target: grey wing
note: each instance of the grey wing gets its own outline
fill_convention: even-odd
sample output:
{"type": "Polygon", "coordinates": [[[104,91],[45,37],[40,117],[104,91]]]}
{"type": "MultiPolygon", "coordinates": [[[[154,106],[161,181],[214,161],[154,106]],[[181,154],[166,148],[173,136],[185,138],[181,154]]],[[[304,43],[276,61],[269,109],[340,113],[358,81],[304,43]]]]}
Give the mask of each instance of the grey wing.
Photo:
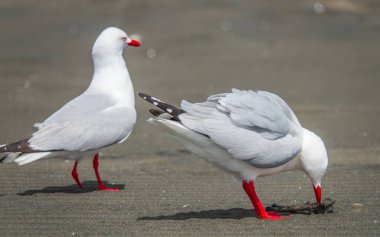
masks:
{"type": "Polygon", "coordinates": [[[84,93],[68,102],[58,110],[46,119],[41,123],[37,123],[33,126],[39,128],[51,123],[55,123],[79,118],[83,117],[87,114],[91,114],[105,109],[114,105],[115,103],[112,98],[98,94],[94,95],[84,92],[84,93]]]}
{"type": "Polygon", "coordinates": [[[234,157],[238,159],[246,160],[256,167],[266,167],[264,168],[276,167],[285,163],[294,158],[299,152],[301,148],[301,142],[302,132],[298,121],[292,111],[281,98],[268,92],[258,92],[233,90],[233,92],[211,96],[206,103],[193,104],[186,102],[182,102],[182,107],[187,113],[180,115],[179,118],[184,125],[193,130],[204,134],[208,136],[217,144],[225,148],[234,157]]]}
{"type": "Polygon", "coordinates": [[[60,120],[47,123],[40,127],[32,136],[29,140],[29,144],[33,149],[45,151],[54,150],[81,151],[94,150],[123,141],[131,132],[136,120],[136,113],[134,108],[117,106],[119,107],[111,107],[97,112],[85,114],[81,116],[77,116],[63,121],[60,120]]]}
{"type": "Polygon", "coordinates": [[[250,129],[254,129],[268,139],[275,139],[290,134],[294,136],[302,135],[301,125],[291,109],[280,97],[272,93],[264,91],[241,91],[233,88],[232,93],[228,93],[212,96],[208,98],[208,101],[216,103],[218,109],[229,114],[231,120],[239,126],[245,127],[250,129]]]}

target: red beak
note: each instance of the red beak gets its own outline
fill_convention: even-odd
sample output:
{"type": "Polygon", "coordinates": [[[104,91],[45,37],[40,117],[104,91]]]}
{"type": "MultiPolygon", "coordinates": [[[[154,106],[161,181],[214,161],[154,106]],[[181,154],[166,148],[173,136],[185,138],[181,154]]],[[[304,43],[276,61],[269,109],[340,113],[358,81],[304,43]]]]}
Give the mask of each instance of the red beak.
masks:
{"type": "Polygon", "coordinates": [[[320,186],[318,184],[317,186],[313,186],[314,188],[315,195],[316,197],[316,201],[319,207],[320,204],[321,206],[322,191],[320,186]]]}
{"type": "Polygon", "coordinates": [[[128,43],[129,46],[140,47],[141,46],[140,42],[136,41],[138,40],[131,39],[131,42],[128,43]]]}

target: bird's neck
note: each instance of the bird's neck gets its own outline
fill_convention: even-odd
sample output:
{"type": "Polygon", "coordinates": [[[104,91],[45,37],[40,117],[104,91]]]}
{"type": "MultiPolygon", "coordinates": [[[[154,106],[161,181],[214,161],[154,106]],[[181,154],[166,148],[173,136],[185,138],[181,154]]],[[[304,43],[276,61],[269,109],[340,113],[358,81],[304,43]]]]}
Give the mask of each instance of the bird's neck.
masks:
{"type": "Polygon", "coordinates": [[[134,92],[132,82],[125,62],[122,55],[115,55],[111,57],[104,57],[100,58],[96,57],[93,57],[94,67],[94,73],[92,81],[87,91],[91,93],[96,93],[107,94],[113,97],[118,105],[134,107],[135,105],[134,92]]]}
{"type": "Polygon", "coordinates": [[[105,67],[116,66],[114,65],[123,64],[125,65],[125,63],[122,56],[122,52],[115,51],[107,52],[99,51],[101,52],[95,51],[93,51],[92,56],[94,67],[94,71],[99,70],[105,67]]]}
{"type": "Polygon", "coordinates": [[[326,149],[324,144],[320,137],[315,134],[307,129],[303,128],[303,140],[302,149],[300,157],[302,168],[311,178],[313,182],[320,183],[320,181],[327,169],[328,161],[326,149]]]}

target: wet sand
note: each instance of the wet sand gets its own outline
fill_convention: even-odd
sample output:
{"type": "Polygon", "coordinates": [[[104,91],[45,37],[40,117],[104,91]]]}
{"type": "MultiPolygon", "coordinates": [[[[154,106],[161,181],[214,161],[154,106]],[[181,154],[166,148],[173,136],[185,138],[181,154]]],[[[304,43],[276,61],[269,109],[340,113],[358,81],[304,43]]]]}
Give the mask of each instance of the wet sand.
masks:
{"type": "MultiPolygon", "coordinates": [[[[285,236],[378,235],[379,230],[380,112],[379,106],[380,4],[376,1],[321,1],[322,5],[315,5],[315,1],[284,1],[273,3],[266,1],[134,1],[83,1],[47,2],[43,3],[4,1],[0,2],[0,120],[1,124],[0,143],[18,140],[31,133],[33,123],[42,121],[66,102],[86,89],[92,76],[90,53],[93,42],[102,29],[108,26],[119,26],[130,35],[137,34],[143,38],[143,48],[127,48],[125,56],[135,89],[177,105],[183,98],[193,102],[205,100],[210,94],[228,91],[232,88],[269,90],[283,97],[294,110],[303,126],[319,134],[325,142],[329,155],[329,170],[323,184],[324,196],[336,199],[334,213],[322,215],[292,215],[289,219],[273,222],[257,219],[250,203],[241,187],[232,177],[184,150],[182,146],[144,122],[149,116],[147,103],[136,97],[138,122],[130,138],[122,144],[103,150],[100,163],[101,176],[110,183],[123,188],[121,192],[97,192],[91,159],[83,159],[78,168],[79,175],[85,186],[85,190],[78,190],[70,174],[74,162],[61,160],[44,160],[20,167],[15,164],[1,164],[0,169],[0,236],[7,236],[222,236],[249,236],[276,235],[285,236]]],[[[292,172],[258,179],[258,194],[264,205],[304,203],[314,199],[310,180],[301,172],[292,172]]]]}

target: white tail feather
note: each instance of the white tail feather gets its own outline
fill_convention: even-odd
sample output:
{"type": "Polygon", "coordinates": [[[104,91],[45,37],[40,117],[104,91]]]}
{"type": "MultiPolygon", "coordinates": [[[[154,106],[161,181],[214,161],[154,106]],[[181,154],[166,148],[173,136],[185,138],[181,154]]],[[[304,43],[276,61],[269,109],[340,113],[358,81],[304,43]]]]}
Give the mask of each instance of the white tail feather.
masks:
{"type": "Polygon", "coordinates": [[[19,157],[22,153],[20,152],[15,152],[11,153],[2,153],[6,155],[7,156],[3,159],[2,160],[1,162],[4,163],[10,163],[14,162],[15,159],[19,157]]]}
{"type": "Polygon", "coordinates": [[[34,161],[38,160],[47,156],[51,154],[51,152],[40,152],[36,153],[29,153],[21,155],[21,156],[14,160],[18,165],[24,165],[34,161]]]}

